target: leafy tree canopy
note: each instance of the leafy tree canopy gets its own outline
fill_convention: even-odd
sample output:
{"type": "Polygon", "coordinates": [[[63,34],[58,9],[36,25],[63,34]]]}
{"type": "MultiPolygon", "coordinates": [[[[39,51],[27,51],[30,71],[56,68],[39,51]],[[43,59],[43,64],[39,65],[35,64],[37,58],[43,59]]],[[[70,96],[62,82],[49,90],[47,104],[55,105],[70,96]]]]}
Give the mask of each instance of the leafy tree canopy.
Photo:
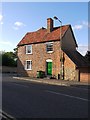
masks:
{"type": "Polygon", "coordinates": [[[6,66],[15,67],[17,66],[17,57],[15,53],[13,52],[3,52],[2,55],[0,58],[0,62],[1,61],[1,57],[2,57],[2,66],[6,66]]]}

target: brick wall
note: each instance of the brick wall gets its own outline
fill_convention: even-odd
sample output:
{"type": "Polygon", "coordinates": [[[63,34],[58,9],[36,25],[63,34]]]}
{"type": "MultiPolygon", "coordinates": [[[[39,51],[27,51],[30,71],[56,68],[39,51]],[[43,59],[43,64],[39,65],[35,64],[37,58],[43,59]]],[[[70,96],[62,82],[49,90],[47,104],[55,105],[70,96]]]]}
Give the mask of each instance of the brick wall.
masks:
{"type": "MultiPolygon", "coordinates": [[[[52,76],[56,76],[56,78],[58,78],[58,74],[60,74],[60,43],[58,40],[57,42],[53,42],[53,53],[47,53],[46,50],[46,43],[32,44],[32,53],[31,55],[27,54],[25,54],[25,46],[20,46],[18,49],[18,68],[17,70],[19,75],[24,76],[36,77],[37,75],[37,71],[41,70],[46,72],[46,61],[47,59],[51,59],[52,61],[52,76]],[[25,61],[28,60],[32,60],[32,70],[25,70],[25,61]]],[[[88,70],[84,69],[76,69],[76,66],[75,65],[68,56],[64,53],[64,59],[65,57],[64,66],[64,79],[67,80],[74,80],[78,81],[80,77],[80,81],[85,81],[89,80],[90,81],[89,79],[90,75],[90,73],[86,72],[88,70]],[[79,72],[80,70],[80,74],[79,72]]]]}
{"type": "Polygon", "coordinates": [[[17,73],[17,67],[13,67],[4,66],[0,67],[0,71],[2,71],[2,73],[17,73]]]}
{"type": "Polygon", "coordinates": [[[65,75],[64,79],[67,80],[77,80],[76,76],[78,75],[76,75],[77,73],[77,72],[75,68],[75,65],[71,60],[65,53],[64,56],[65,59],[64,64],[64,77],[65,75]]]}
{"type": "Polygon", "coordinates": [[[84,67],[86,68],[80,68],[80,81],[83,82],[89,82],[90,84],[90,68],[88,67],[84,67]]]}
{"type": "Polygon", "coordinates": [[[25,54],[25,46],[20,46],[18,49],[18,73],[24,76],[29,76],[36,77],[37,73],[37,71],[41,70],[46,72],[46,61],[47,59],[51,59],[52,61],[52,68],[53,66],[52,71],[52,76],[54,76],[54,74],[57,78],[58,74],[60,74],[60,43],[58,40],[57,42],[53,42],[53,53],[47,53],[46,50],[46,43],[32,44],[32,54],[28,55],[30,54],[25,54]],[[26,70],[25,72],[24,65],[26,60],[32,60],[32,70],[26,70]]]}

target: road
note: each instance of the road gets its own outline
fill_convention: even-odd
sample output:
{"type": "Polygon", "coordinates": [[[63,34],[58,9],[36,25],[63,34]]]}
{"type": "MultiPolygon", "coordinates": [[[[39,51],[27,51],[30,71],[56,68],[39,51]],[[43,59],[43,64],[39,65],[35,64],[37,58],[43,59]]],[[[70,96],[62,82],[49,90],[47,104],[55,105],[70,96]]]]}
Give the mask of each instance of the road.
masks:
{"type": "Polygon", "coordinates": [[[64,86],[58,86],[42,84],[38,83],[34,83],[29,81],[25,81],[14,79],[11,77],[4,77],[3,75],[2,90],[2,107],[3,111],[12,116],[18,119],[19,118],[23,118],[21,119],[28,118],[87,118],[88,116],[88,101],[89,103],[88,96],[88,90],[87,88],[83,88],[64,86]]]}

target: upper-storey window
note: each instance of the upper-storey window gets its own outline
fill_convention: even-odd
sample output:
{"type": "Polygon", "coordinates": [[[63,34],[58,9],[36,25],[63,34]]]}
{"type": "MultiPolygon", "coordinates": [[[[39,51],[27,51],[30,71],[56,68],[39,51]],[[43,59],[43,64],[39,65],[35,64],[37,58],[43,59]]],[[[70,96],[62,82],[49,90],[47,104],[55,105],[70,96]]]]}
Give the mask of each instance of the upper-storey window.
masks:
{"type": "Polygon", "coordinates": [[[48,42],[46,45],[46,51],[49,53],[53,52],[53,43],[52,42],[48,42]]]}
{"type": "Polygon", "coordinates": [[[26,45],[26,54],[32,54],[32,45],[26,45]]]}

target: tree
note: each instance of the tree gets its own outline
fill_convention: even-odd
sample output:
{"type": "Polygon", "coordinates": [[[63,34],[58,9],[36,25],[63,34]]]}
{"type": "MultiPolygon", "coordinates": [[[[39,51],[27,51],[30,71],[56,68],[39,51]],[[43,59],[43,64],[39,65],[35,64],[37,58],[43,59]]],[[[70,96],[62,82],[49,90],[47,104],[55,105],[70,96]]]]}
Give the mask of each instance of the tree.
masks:
{"type": "Polygon", "coordinates": [[[15,58],[17,58],[15,54],[12,52],[4,52],[6,53],[2,53],[2,66],[6,66],[15,67],[17,66],[17,59],[15,58]]]}

